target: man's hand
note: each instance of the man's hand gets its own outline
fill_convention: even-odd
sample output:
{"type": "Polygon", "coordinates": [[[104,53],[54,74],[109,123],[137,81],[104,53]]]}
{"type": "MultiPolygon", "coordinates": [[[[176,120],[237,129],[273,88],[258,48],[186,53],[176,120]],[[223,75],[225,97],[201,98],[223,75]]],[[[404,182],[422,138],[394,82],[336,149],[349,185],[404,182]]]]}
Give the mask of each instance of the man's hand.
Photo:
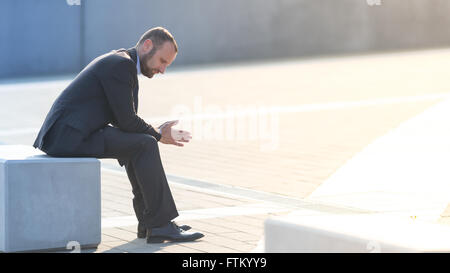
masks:
{"type": "Polygon", "coordinates": [[[173,129],[172,126],[176,125],[178,123],[178,119],[173,121],[169,121],[164,123],[157,128],[160,130],[161,137],[160,142],[164,143],[165,144],[171,144],[182,147],[184,144],[179,142],[188,142],[192,138],[189,132],[186,131],[173,129]]]}

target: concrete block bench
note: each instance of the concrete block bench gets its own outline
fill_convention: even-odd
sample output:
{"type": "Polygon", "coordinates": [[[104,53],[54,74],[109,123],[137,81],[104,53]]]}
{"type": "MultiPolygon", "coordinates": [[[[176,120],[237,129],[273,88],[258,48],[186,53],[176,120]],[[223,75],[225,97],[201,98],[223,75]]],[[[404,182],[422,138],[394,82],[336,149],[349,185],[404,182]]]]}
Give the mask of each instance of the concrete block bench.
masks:
{"type": "Polygon", "coordinates": [[[391,253],[402,252],[450,252],[450,227],[439,224],[426,222],[412,219],[406,216],[394,216],[367,214],[347,215],[323,215],[307,216],[294,214],[265,220],[265,252],[324,253],[359,253],[382,252],[391,253]]]}
{"type": "Polygon", "coordinates": [[[0,145],[0,252],[15,252],[66,249],[69,242],[74,241],[82,248],[96,247],[101,242],[101,206],[100,183],[100,160],[93,158],[53,158],[30,146],[16,145],[0,145]]]}

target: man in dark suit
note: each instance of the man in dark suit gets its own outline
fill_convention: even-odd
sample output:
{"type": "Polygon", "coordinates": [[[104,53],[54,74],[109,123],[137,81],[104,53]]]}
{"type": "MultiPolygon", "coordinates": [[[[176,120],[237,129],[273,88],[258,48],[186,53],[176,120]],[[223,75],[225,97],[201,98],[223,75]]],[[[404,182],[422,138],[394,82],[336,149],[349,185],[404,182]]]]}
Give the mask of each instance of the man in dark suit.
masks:
{"type": "MultiPolygon", "coordinates": [[[[159,154],[158,142],[181,146],[190,139],[174,139],[171,128],[177,121],[167,122],[155,129],[137,115],[138,101],[138,80],[137,76],[139,72],[149,78],[158,73],[163,73],[176,57],[178,50],[177,44],[172,35],[165,28],[157,27],[146,31],[134,48],[114,50],[95,59],[84,68],[59,96],[53,104],[33,145],[52,156],[59,157],[90,157],[118,159],[120,165],[125,167],[134,195],[133,204],[138,221],[138,238],[147,238],[148,243],[162,242],[166,240],[173,241],[192,241],[204,236],[200,233],[185,232],[191,227],[177,225],[172,221],[178,214],[165,174],[159,154]]],[[[189,136],[187,131],[180,134],[189,136]]]]}

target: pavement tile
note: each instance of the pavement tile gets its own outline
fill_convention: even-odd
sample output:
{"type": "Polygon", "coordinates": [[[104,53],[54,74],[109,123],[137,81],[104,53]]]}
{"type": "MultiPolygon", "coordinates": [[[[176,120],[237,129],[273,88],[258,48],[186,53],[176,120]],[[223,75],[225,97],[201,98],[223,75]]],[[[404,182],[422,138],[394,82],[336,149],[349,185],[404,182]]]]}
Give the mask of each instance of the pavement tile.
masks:
{"type": "Polygon", "coordinates": [[[209,253],[233,253],[237,251],[234,249],[223,246],[213,244],[209,242],[205,241],[197,241],[195,242],[191,242],[187,243],[186,242],[184,246],[198,251],[201,251],[209,253]]]}
{"type": "Polygon", "coordinates": [[[242,227],[246,229],[255,228],[262,228],[263,226],[263,220],[259,220],[251,218],[244,216],[231,216],[233,217],[215,218],[211,223],[215,225],[225,226],[229,226],[233,228],[234,229],[242,227]]]}
{"type": "Polygon", "coordinates": [[[102,230],[101,240],[101,244],[104,243],[118,241],[122,240],[116,237],[105,234],[102,230]]]}
{"type": "Polygon", "coordinates": [[[105,188],[103,191],[102,189],[102,197],[104,200],[108,200],[113,202],[125,205],[128,205],[132,199],[134,197],[130,196],[122,196],[115,193],[107,192],[105,188]]]}
{"type": "Polygon", "coordinates": [[[162,247],[157,244],[153,245],[151,244],[147,244],[145,239],[136,239],[132,241],[121,241],[121,244],[117,244],[113,245],[114,249],[130,253],[136,252],[140,252],[137,250],[148,252],[156,252],[163,251],[162,247]]]}
{"type": "Polygon", "coordinates": [[[135,231],[134,233],[120,228],[104,228],[106,229],[102,229],[102,234],[105,234],[111,237],[118,238],[118,239],[130,241],[137,238],[135,231]]]}
{"type": "Polygon", "coordinates": [[[192,222],[188,221],[183,221],[183,224],[187,224],[191,226],[193,230],[197,230],[205,233],[205,235],[210,234],[219,234],[227,232],[234,232],[238,231],[229,227],[225,227],[211,224],[206,220],[197,220],[192,222]]]}
{"type": "Polygon", "coordinates": [[[232,249],[237,253],[249,253],[253,251],[256,247],[256,244],[252,245],[253,244],[248,244],[243,243],[239,244],[235,244],[229,247],[232,249]]]}
{"type": "Polygon", "coordinates": [[[245,223],[246,225],[255,227],[259,228],[263,227],[265,218],[263,219],[258,219],[252,218],[248,215],[244,216],[238,216],[228,217],[225,219],[218,219],[217,223],[231,221],[229,222],[245,223]]]}
{"type": "Polygon", "coordinates": [[[105,242],[103,242],[99,245],[106,246],[112,248],[116,248],[116,247],[128,244],[130,244],[131,243],[127,240],[119,239],[120,240],[105,242]]]}
{"type": "MultiPolygon", "coordinates": [[[[209,230],[214,230],[218,229],[227,230],[224,232],[235,232],[237,231],[244,232],[252,234],[258,234],[262,227],[259,227],[249,226],[245,224],[234,222],[230,222],[222,221],[222,223],[218,223],[217,224],[216,219],[210,219],[210,221],[204,220],[198,220],[201,222],[209,225],[209,230]]],[[[216,232],[214,232],[214,234],[219,234],[216,232]]]]}
{"type": "Polygon", "coordinates": [[[111,251],[111,247],[108,246],[103,244],[100,244],[95,250],[91,252],[92,251],[85,250],[87,251],[83,250],[82,249],[81,253],[103,253],[103,252],[107,253],[107,251],[111,251]]]}
{"type": "MultiPolygon", "coordinates": [[[[194,249],[186,246],[185,247],[186,243],[167,243],[163,244],[158,244],[161,245],[159,248],[161,252],[168,253],[201,253],[205,251],[194,249]]],[[[133,251],[137,252],[147,252],[147,248],[143,247],[145,248],[140,248],[133,251]]]]}
{"type": "Polygon", "coordinates": [[[137,234],[137,223],[136,225],[126,226],[120,227],[119,229],[127,231],[132,233],[137,234]]]}
{"type": "Polygon", "coordinates": [[[240,241],[241,242],[252,243],[259,240],[263,237],[263,228],[261,228],[261,231],[257,234],[252,234],[244,232],[235,232],[225,233],[221,235],[220,239],[229,238],[240,241]]]}
{"type": "MultiPolygon", "coordinates": [[[[243,246],[251,248],[252,247],[256,247],[256,244],[250,243],[248,243],[249,240],[250,239],[243,234],[238,232],[233,234],[235,236],[229,236],[223,235],[221,236],[217,235],[213,235],[205,236],[203,240],[205,242],[209,242],[213,244],[223,246],[229,248],[236,249],[234,248],[241,249],[238,247],[243,246]],[[237,238],[236,234],[240,235],[239,239],[237,238]]],[[[231,233],[226,233],[227,235],[231,233]]],[[[252,241],[256,241],[256,239],[252,241]]]]}
{"type": "MultiPolygon", "coordinates": [[[[200,137],[201,132],[192,131],[194,139],[182,149],[168,145],[160,145],[161,157],[166,173],[224,185],[235,186],[300,198],[308,197],[339,168],[373,141],[433,105],[438,99],[410,102],[314,111],[287,112],[278,115],[277,142],[276,149],[261,151],[262,140],[251,139],[247,132],[241,132],[242,139],[221,140],[217,139],[208,140],[200,137]]],[[[255,94],[260,99],[259,103],[282,106],[303,106],[364,100],[375,101],[379,99],[406,96],[426,95],[449,90],[446,69],[434,69],[435,60],[448,60],[449,53],[405,53],[406,58],[393,58],[389,54],[372,57],[343,58],[329,62],[323,60],[306,62],[272,63],[265,66],[235,67],[225,71],[206,71],[192,74],[185,71],[161,81],[140,81],[140,89],[166,90],[158,102],[151,92],[140,92],[140,116],[145,117],[167,115],[173,105],[194,103],[193,98],[201,98],[203,106],[214,105],[220,107],[255,104],[255,94]],[[352,62],[351,73],[343,68],[348,61],[352,62]],[[215,92],[210,92],[211,85],[215,87],[215,92]],[[404,82],[409,82],[408,88],[404,88],[404,82]],[[427,77],[410,77],[423,74],[427,77]],[[377,71],[375,81],[372,72],[377,71]],[[331,81],[319,81],[328,77],[331,81]],[[181,89],[191,91],[179,93],[181,89]],[[280,85],[280,79],[287,84],[280,85]],[[244,86],[251,81],[252,86],[244,86]],[[304,76],[298,78],[299,72],[304,76]]],[[[102,242],[96,252],[181,252],[185,250],[211,252],[247,252],[263,234],[264,222],[267,218],[283,215],[289,212],[276,213],[195,220],[187,220],[179,224],[189,224],[196,230],[204,232],[206,236],[197,242],[179,244],[147,245],[144,239],[136,239],[136,226],[102,229],[102,242]]],[[[102,218],[133,215],[131,186],[125,174],[102,169],[102,218]]],[[[37,127],[41,125],[51,101],[60,91],[50,90],[30,93],[29,100],[17,100],[22,93],[7,92],[0,94],[2,105],[14,104],[22,113],[4,121],[16,126],[22,120],[32,120],[29,126],[37,127]],[[42,109],[33,108],[33,116],[26,112],[23,103],[49,97],[42,109]]],[[[184,188],[172,183],[171,188],[179,209],[186,210],[240,205],[253,202],[239,198],[231,198],[184,188]]],[[[2,137],[1,143],[32,143],[36,135],[29,134],[21,136],[2,137]]],[[[438,221],[450,225],[450,210],[448,206],[438,221]]],[[[106,164],[117,166],[117,160],[102,159],[102,167],[106,164]]]]}
{"type": "Polygon", "coordinates": [[[124,217],[123,216],[129,215],[129,213],[125,213],[117,211],[112,211],[107,213],[102,213],[102,217],[105,218],[124,217]]]}
{"type": "MultiPolygon", "coordinates": [[[[130,253],[171,253],[169,252],[168,252],[162,248],[158,248],[150,246],[146,246],[144,247],[140,247],[131,249],[129,252],[130,253]]],[[[178,252],[173,252],[176,253],[178,252]]]]}
{"type": "Polygon", "coordinates": [[[450,225],[450,217],[446,217],[448,216],[444,217],[440,217],[437,221],[437,223],[445,225],[450,225]]]}

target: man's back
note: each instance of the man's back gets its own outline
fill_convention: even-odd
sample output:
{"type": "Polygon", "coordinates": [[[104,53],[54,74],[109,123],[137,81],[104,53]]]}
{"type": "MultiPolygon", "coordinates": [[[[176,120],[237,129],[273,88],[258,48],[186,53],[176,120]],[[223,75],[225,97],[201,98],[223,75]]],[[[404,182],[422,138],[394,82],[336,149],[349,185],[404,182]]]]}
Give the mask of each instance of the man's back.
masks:
{"type": "MultiPolygon", "coordinates": [[[[56,122],[72,127],[79,131],[84,139],[93,133],[111,123],[126,132],[149,133],[154,129],[136,115],[138,85],[136,63],[136,49],[132,48],[128,50],[122,49],[113,51],[98,57],[85,67],[57,98],[53,104],[36,139],[34,146],[40,148],[44,146],[46,134],[56,122]]],[[[60,143],[66,146],[67,143],[60,143]]]]}

